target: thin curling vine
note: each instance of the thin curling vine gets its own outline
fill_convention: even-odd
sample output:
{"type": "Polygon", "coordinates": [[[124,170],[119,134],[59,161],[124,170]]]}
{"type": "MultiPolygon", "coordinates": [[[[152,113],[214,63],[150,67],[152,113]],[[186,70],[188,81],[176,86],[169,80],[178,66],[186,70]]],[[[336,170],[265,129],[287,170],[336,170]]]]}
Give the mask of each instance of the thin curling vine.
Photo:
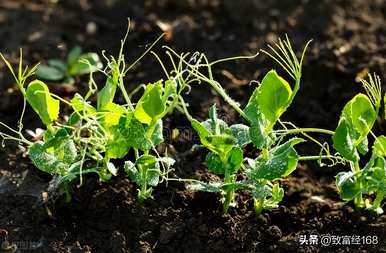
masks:
{"type": "Polygon", "coordinates": [[[183,61],[187,68],[190,75],[196,80],[207,83],[232,106],[249,125],[240,124],[230,125],[217,118],[215,105],[210,109],[208,121],[200,122],[193,118],[188,111],[188,107],[184,105],[184,111],[200,138],[201,144],[210,151],[206,158],[206,165],[211,172],[224,177],[222,182],[206,182],[183,180],[187,182],[187,188],[193,190],[221,193],[224,213],[228,212],[230,206],[235,206],[234,195],[236,191],[241,190],[250,192],[254,200],[254,206],[256,214],[260,214],[262,210],[276,208],[284,195],[284,191],[280,186],[279,181],[292,173],[300,160],[316,160],[320,162],[327,159],[333,164],[343,162],[342,158],[335,154],[331,154],[328,144],[317,141],[310,133],[318,133],[333,135],[333,131],[315,128],[297,128],[289,122],[283,122],[279,119],[292,102],[300,87],[303,61],[308,42],[305,47],[299,59],[295,54],[287,36],[285,40],[281,40],[274,46],[269,46],[271,51],[263,51],[281,66],[295,82],[293,87],[274,70],[268,72],[250,97],[246,106],[242,109],[238,103],[232,99],[214,78],[212,68],[216,64],[226,61],[252,57],[237,57],[220,60],[213,62],[209,62],[204,54],[195,55],[194,60],[187,61],[168,47],[168,52],[183,61]],[[298,154],[294,147],[308,139],[320,146],[321,150],[320,154],[313,156],[302,156],[298,154]],[[260,152],[257,158],[244,157],[243,148],[250,143],[253,143],[254,147],[260,152]],[[237,176],[241,173],[245,179],[238,181],[237,176]],[[276,130],[277,124],[283,127],[276,130]],[[291,138],[287,137],[291,135],[295,135],[291,138]],[[302,135],[302,139],[296,135],[302,135]]]}

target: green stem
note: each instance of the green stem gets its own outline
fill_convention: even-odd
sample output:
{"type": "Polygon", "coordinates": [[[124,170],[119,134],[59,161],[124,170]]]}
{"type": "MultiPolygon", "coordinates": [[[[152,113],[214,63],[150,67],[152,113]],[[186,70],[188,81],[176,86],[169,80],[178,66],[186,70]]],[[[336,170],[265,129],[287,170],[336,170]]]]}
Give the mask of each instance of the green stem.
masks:
{"type": "Polygon", "coordinates": [[[275,131],[275,132],[280,133],[282,132],[288,134],[294,134],[306,132],[322,133],[324,134],[333,135],[336,133],[333,131],[324,129],[314,128],[298,128],[294,129],[283,129],[275,131]]]}
{"type": "Polygon", "coordinates": [[[151,121],[149,126],[146,132],[146,136],[145,137],[150,140],[154,132],[156,125],[156,124],[158,120],[155,118],[154,117],[151,121]]]}
{"type": "MultiPolygon", "coordinates": [[[[354,203],[357,208],[363,208],[365,206],[365,202],[364,202],[362,193],[359,193],[354,199],[354,203]]],[[[359,164],[358,160],[357,162],[355,162],[353,167],[353,171],[355,174],[356,179],[359,180],[358,176],[357,176],[361,170],[359,164]]],[[[363,183],[359,182],[359,188],[362,189],[362,184],[363,183]]]]}
{"type": "Polygon", "coordinates": [[[50,133],[54,134],[54,129],[52,125],[52,124],[48,125],[47,124],[47,129],[50,133]]]}
{"type": "Polygon", "coordinates": [[[321,155],[317,156],[301,156],[297,159],[300,161],[310,161],[314,160],[327,159],[335,158],[335,156],[327,155],[321,155]]]}
{"type": "MultiPolygon", "coordinates": [[[[232,188],[231,190],[227,190],[223,193],[225,193],[225,199],[223,205],[223,213],[226,214],[234,198],[234,191],[232,188]]],[[[225,173],[224,182],[225,184],[233,182],[235,177],[231,175],[228,169],[227,168],[227,163],[226,161],[222,163],[225,168],[225,173]]]]}
{"type": "Polygon", "coordinates": [[[147,186],[146,182],[147,176],[147,169],[142,166],[143,165],[138,164],[138,169],[141,176],[141,179],[142,183],[138,192],[138,198],[139,202],[143,202],[146,198],[147,186]]]}
{"type": "Polygon", "coordinates": [[[385,194],[385,192],[381,191],[379,191],[379,193],[378,191],[375,199],[373,203],[374,208],[380,208],[381,206],[381,202],[383,201],[385,194]]]}
{"type": "Polygon", "coordinates": [[[243,117],[244,119],[250,123],[250,119],[248,117],[240,107],[238,103],[231,98],[219,84],[215,81],[210,81],[208,82],[217,93],[221,96],[222,96],[225,101],[226,102],[235,110],[239,113],[239,115],[243,117]]]}
{"type": "Polygon", "coordinates": [[[255,212],[257,216],[260,215],[263,209],[264,203],[264,199],[254,199],[254,206],[255,212]]]}

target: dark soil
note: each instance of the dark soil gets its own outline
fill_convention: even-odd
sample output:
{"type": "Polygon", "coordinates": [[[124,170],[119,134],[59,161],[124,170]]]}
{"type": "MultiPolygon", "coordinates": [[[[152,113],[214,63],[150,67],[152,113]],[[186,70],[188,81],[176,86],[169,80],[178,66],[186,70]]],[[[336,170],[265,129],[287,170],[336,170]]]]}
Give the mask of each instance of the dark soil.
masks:
{"type": "MultiPolygon", "coordinates": [[[[42,201],[51,177],[36,170],[13,143],[7,143],[0,156],[0,241],[6,240],[17,244],[21,252],[287,252],[386,252],[386,214],[375,218],[368,213],[354,210],[351,204],[341,202],[334,186],[334,175],[347,167],[319,168],[316,163],[302,163],[296,172],[283,182],[286,194],[279,208],[256,217],[252,211],[251,199],[243,192],[237,196],[238,206],[225,216],[221,215],[221,206],[215,194],[187,193],[183,185],[175,183],[163,184],[155,189],[154,199],[141,204],[136,200],[136,187],[123,174],[106,184],[91,176],[75,191],[73,201],[67,205],[61,197],[53,202],[54,196],[48,196],[49,201],[42,201]],[[338,236],[378,236],[378,245],[365,244],[345,246],[300,245],[300,236],[327,234],[338,236]]],[[[162,44],[167,44],[180,51],[203,51],[212,59],[253,53],[287,33],[298,49],[312,37],[313,42],[306,58],[302,88],[285,118],[300,126],[316,126],[334,129],[342,107],[349,98],[361,89],[355,78],[364,68],[380,73],[382,79],[386,81],[386,5],[384,0],[309,1],[305,0],[284,1],[265,0],[228,1],[190,0],[135,1],[101,0],[32,1],[0,0],[0,50],[16,64],[18,48],[23,47],[25,61],[30,64],[46,59],[64,56],[72,46],[80,45],[87,51],[116,53],[125,27],[127,16],[132,19],[132,28],[125,53],[128,59],[134,60],[162,32],[157,25],[160,21],[172,25],[162,44]]],[[[244,104],[254,88],[248,84],[250,80],[260,80],[266,71],[274,67],[262,54],[255,59],[223,64],[216,69],[216,76],[235,99],[244,104]],[[224,75],[226,69],[233,77],[224,75]]],[[[166,121],[166,129],[180,128],[186,132],[185,138],[166,141],[177,161],[175,176],[202,179],[210,177],[202,163],[206,151],[189,151],[194,142],[188,122],[181,115],[175,114],[166,121]]],[[[4,65],[0,64],[0,120],[15,126],[22,107],[22,101],[4,65]]],[[[188,99],[194,116],[204,118],[211,103],[218,103],[228,122],[238,121],[236,114],[208,88],[202,87],[193,90],[188,99]]],[[[129,90],[139,83],[154,81],[162,77],[162,72],[156,61],[148,56],[126,77],[129,90]]],[[[36,116],[28,111],[24,124],[28,130],[41,126],[36,116]]],[[[53,84],[54,91],[66,97],[72,94],[67,88],[53,84]]],[[[311,154],[317,149],[306,144],[300,149],[303,154],[311,154]]],[[[82,78],[75,90],[83,91],[87,84],[82,78]]],[[[380,120],[377,129],[383,130],[386,124],[380,120]]],[[[159,46],[156,51],[163,54],[159,46]]]]}

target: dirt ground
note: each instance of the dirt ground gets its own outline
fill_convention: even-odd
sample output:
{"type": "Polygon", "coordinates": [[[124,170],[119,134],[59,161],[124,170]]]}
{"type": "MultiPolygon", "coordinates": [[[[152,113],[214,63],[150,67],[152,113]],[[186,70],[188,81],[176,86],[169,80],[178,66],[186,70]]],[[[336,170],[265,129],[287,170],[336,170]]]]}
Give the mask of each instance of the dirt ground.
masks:
{"type": "MultiPolygon", "coordinates": [[[[207,193],[189,193],[181,183],[162,184],[154,190],[154,199],[141,204],[136,201],[136,186],[122,174],[107,184],[98,182],[97,177],[89,176],[80,188],[74,187],[74,198],[69,205],[60,199],[44,204],[40,194],[46,190],[51,177],[37,170],[14,144],[8,143],[0,152],[0,240],[6,239],[19,245],[19,252],[279,252],[386,252],[386,214],[376,218],[366,212],[356,211],[351,204],[341,202],[334,186],[334,174],[347,168],[340,166],[332,168],[319,168],[315,162],[301,163],[297,171],[284,181],[285,197],[277,210],[267,211],[257,218],[253,212],[251,199],[244,193],[237,195],[238,207],[225,216],[221,214],[221,206],[216,195],[207,193]],[[326,234],[340,236],[378,236],[378,244],[342,245],[301,245],[300,236],[318,235],[320,240],[326,234]]],[[[169,26],[168,33],[154,50],[162,54],[161,45],[166,44],[179,51],[203,51],[212,59],[238,55],[253,54],[287,33],[298,49],[308,40],[313,39],[305,61],[303,82],[297,97],[285,117],[299,126],[335,129],[342,106],[362,88],[355,80],[356,74],[367,68],[380,74],[382,79],[386,81],[386,4],[384,0],[320,0],[266,1],[250,0],[241,1],[225,0],[130,0],[86,0],[32,1],[0,0],[0,51],[16,64],[20,46],[24,51],[24,59],[29,65],[54,57],[64,57],[73,46],[80,45],[86,51],[116,53],[125,30],[127,16],[131,18],[131,29],[125,51],[125,56],[133,61],[162,33],[162,24],[169,26]]],[[[268,69],[278,67],[262,55],[252,60],[244,60],[223,64],[216,69],[215,74],[232,97],[244,104],[254,89],[249,80],[260,80],[268,69]]],[[[205,150],[191,151],[192,137],[166,141],[177,163],[174,177],[205,179],[210,176],[203,164],[205,150]]],[[[0,63],[0,120],[15,126],[22,108],[22,100],[4,64],[0,63]]],[[[204,119],[210,105],[217,102],[230,124],[240,120],[226,103],[205,86],[193,89],[188,98],[194,116],[204,119]]],[[[128,90],[141,83],[154,81],[163,77],[162,70],[153,57],[147,55],[126,78],[128,90]]],[[[165,121],[165,129],[189,129],[189,122],[176,112],[165,121]]],[[[70,97],[75,90],[84,91],[87,82],[81,78],[77,86],[70,89],[54,84],[50,86],[57,94],[70,97]]],[[[25,128],[32,129],[41,126],[38,118],[28,109],[24,124],[25,128]]],[[[317,150],[311,145],[303,145],[299,151],[303,154],[312,154],[317,150]]],[[[380,118],[375,131],[384,131],[386,124],[380,118]]]]}

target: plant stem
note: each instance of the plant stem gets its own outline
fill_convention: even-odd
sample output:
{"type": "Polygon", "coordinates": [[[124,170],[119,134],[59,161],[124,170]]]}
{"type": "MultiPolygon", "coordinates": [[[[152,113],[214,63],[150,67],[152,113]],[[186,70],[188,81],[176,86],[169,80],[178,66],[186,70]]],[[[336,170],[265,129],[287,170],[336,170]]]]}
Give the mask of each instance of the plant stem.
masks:
{"type": "Polygon", "coordinates": [[[219,84],[215,81],[212,80],[208,82],[217,93],[221,96],[222,96],[225,101],[226,102],[235,110],[239,113],[239,115],[243,117],[246,121],[250,122],[249,118],[247,116],[244,112],[240,107],[238,103],[231,98],[219,84]]]}
{"type": "MultiPolygon", "coordinates": [[[[223,213],[226,214],[234,198],[234,190],[232,189],[230,190],[225,190],[225,199],[223,205],[223,213]]],[[[225,173],[224,182],[225,184],[230,183],[232,183],[234,179],[230,173],[229,170],[226,165],[227,165],[226,161],[222,161],[224,162],[222,163],[225,168],[225,173]]]]}
{"type": "Polygon", "coordinates": [[[333,135],[336,133],[333,131],[324,129],[314,128],[298,128],[294,129],[285,129],[277,130],[274,132],[280,133],[282,132],[288,134],[294,134],[306,132],[322,133],[324,134],[333,135]]]}
{"type": "MultiPolygon", "coordinates": [[[[365,205],[363,198],[363,197],[362,193],[359,193],[354,199],[354,203],[357,208],[363,208],[365,205]]],[[[358,176],[357,176],[361,170],[359,164],[358,160],[357,162],[355,162],[353,167],[353,171],[355,174],[356,179],[359,180],[358,176]]],[[[362,183],[360,182],[358,182],[360,190],[361,188],[362,190],[362,183]]]]}
{"type": "Polygon", "coordinates": [[[300,161],[310,161],[315,160],[326,159],[330,159],[335,157],[336,156],[326,155],[318,155],[316,156],[301,156],[297,159],[300,161]]]}
{"type": "Polygon", "coordinates": [[[254,199],[254,206],[255,212],[257,216],[260,215],[263,209],[264,203],[264,199],[254,199]]]}
{"type": "Polygon", "coordinates": [[[381,191],[379,191],[379,193],[378,191],[375,199],[373,203],[373,205],[375,208],[379,208],[381,207],[381,203],[385,195],[385,192],[381,191]]]}

